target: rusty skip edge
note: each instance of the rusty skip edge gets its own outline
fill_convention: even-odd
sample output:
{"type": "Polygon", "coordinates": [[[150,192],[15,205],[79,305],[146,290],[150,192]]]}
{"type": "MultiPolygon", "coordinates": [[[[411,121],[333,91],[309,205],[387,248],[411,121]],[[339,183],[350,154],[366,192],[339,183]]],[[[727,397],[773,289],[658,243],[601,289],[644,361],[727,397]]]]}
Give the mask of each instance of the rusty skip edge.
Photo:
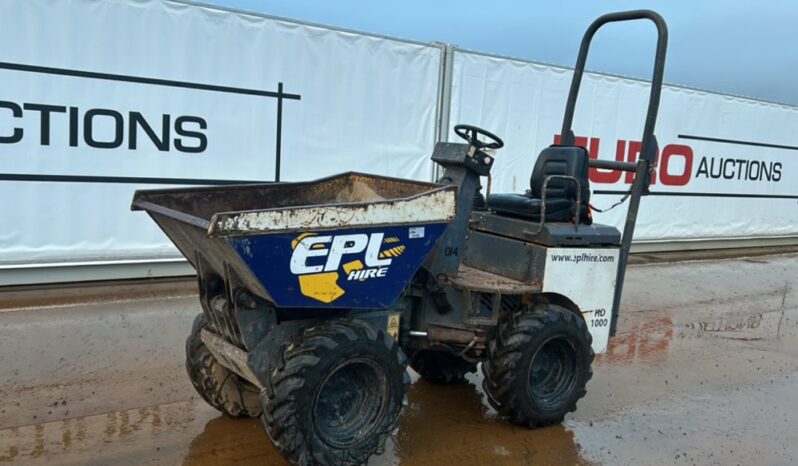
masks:
{"type": "Polygon", "coordinates": [[[208,235],[212,237],[236,236],[286,232],[305,230],[331,230],[354,227],[375,227],[387,225],[449,223],[454,219],[456,204],[456,186],[445,186],[410,197],[381,201],[294,207],[241,212],[218,213],[212,217],[208,229],[208,235]]]}

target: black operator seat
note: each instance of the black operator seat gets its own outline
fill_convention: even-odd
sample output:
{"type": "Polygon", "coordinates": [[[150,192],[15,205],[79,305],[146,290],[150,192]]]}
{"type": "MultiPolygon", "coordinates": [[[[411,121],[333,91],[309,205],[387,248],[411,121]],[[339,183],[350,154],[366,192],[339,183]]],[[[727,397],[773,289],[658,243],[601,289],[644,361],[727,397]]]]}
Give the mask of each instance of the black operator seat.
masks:
{"type": "MultiPolygon", "coordinates": [[[[588,174],[588,153],[585,148],[568,145],[552,145],[542,151],[535,164],[530,180],[530,189],[524,194],[490,194],[487,199],[487,208],[498,214],[540,221],[542,207],[543,187],[546,177],[553,175],[562,175],[574,177],[578,181],[581,188],[581,210],[578,223],[585,224],[592,223],[589,211],[590,190],[588,174]]],[[[577,201],[577,185],[571,180],[560,178],[553,178],[548,183],[546,197],[545,220],[553,222],[568,222],[574,218],[577,201]]]]}

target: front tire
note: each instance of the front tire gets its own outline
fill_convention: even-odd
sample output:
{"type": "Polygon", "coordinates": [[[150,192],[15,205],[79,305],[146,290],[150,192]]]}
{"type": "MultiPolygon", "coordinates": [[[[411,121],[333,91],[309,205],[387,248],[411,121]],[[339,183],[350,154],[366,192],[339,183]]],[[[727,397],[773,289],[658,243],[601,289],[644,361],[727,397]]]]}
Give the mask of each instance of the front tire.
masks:
{"type": "Polygon", "coordinates": [[[357,319],[333,319],[319,322],[304,329],[288,346],[279,365],[272,373],[270,382],[260,395],[263,408],[262,420],[265,430],[282,456],[294,465],[356,465],[364,463],[372,454],[381,450],[388,435],[396,429],[410,383],[410,378],[406,371],[407,361],[397,342],[383,331],[357,319]]]}
{"type": "Polygon", "coordinates": [[[483,387],[490,403],[500,414],[509,418],[512,422],[532,428],[560,423],[568,412],[575,411],[577,401],[586,394],[586,384],[592,376],[591,366],[594,356],[591,346],[592,338],[583,319],[577,315],[560,306],[549,304],[538,304],[530,309],[509,315],[501,322],[496,336],[490,343],[486,360],[483,364],[483,387]]]}
{"type": "Polygon", "coordinates": [[[209,404],[218,410],[233,417],[258,417],[261,413],[261,406],[259,400],[259,389],[219,363],[200,338],[201,330],[207,326],[204,314],[198,314],[194,321],[191,332],[186,342],[186,368],[190,379],[198,394],[209,404]]]}

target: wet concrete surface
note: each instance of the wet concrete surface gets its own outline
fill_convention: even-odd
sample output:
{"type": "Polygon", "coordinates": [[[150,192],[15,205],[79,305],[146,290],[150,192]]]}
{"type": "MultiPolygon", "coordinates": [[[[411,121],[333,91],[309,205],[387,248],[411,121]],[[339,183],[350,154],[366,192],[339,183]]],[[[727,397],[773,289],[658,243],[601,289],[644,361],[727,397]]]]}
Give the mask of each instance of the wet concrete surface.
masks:
{"type": "MultiPolygon", "coordinates": [[[[587,395],[563,425],[530,431],[504,422],[486,405],[477,373],[464,385],[443,387],[415,379],[409,394],[410,405],[382,455],[372,458],[370,465],[681,464],[797,464],[798,446],[794,441],[798,415],[798,254],[665,264],[635,265],[628,272],[619,331],[607,354],[598,357],[587,395]]],[[[0,354],[0,463],[27,465],[211,465],[216,464],[283,465],[257,421],[224,418],[195,396],[183,368],[183,343],[198,305],[194,296],[173,290],[119,299],[19,307],[0,305],[0,354]]]]}

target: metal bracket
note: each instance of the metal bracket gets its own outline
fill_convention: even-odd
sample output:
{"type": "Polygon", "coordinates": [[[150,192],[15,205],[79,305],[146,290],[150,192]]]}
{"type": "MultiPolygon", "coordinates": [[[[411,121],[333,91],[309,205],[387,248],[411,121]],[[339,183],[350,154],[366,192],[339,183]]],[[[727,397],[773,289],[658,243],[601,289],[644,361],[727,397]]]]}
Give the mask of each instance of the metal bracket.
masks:
{"type": "Polygon", "coordinates": [[[229,343],[222,338],[204,328],[200,334],[200,338],[212,354],[222,365],[231,370],[253,384],[261,390],[263,386],[248,365],[248,353],[229,343]]]}
{"type": "Polygon", "coordinates": [[[551,179],[563,179],[574,182],[577,187],[577,198],[576,211],[572,220],[574,224],[575,230],[578,230],[579,220],[581,213],[582,202],[581,191],[581,183],[575,177],[568,175],[550,175],[545,178],[542,189],[540,223],[535,231],[524,230],[524,234],[531,236],[536,236],[542,231],[545,223],[546,213],[546,198],[548,185],[551,179]]]}

